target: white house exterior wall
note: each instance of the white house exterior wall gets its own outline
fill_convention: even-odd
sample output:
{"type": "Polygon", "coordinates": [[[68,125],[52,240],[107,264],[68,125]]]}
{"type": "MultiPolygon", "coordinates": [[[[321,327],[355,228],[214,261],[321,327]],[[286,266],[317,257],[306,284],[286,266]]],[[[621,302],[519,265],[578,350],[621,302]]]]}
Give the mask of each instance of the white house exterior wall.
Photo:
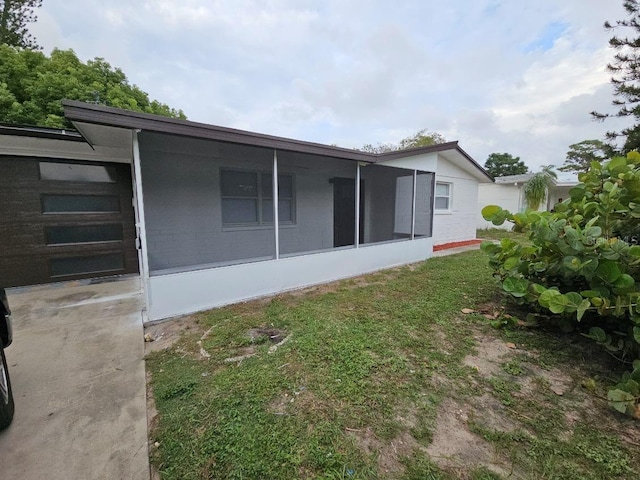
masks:
{"type": "Polygon", "coordinates": [[[389,166],[429,172],[436,172],[438,165],[438,155],[435,153],[426,153],[428,154],[419,155],[403,158],[379,162],[378,165],[384,165],[389,166]]]}
{"type": "MultiPolygon", "coordinates": [[[[497,205],[506,210],[515,213],[524,211],[525,207],[525,203],[522,183],[496,183],[494,184],[482,184],[479,186],[476,224],[478,229],[495,228],[509,230],[513,227],[512,223],[506,222],[499,226],[495,225],[483,219],[481,212],[484,207],[488,205],[497,205]]],[[[569,197],[569,191],[576,185],[570,184],[568,185],[556,185],[551,187],[548,193],[547,198],[539,207],[537,211],[545,211],[552,210],[556,203],[569,197]]]]}
{"type": "Polygon", "coordinates": [[[454,242],[476,239],[476,230],[475,226],[478,192],[478,180],[470,174],[454,165],[439,155],[436,173],[436,182],[445,182],[451,184],[451,205],[449,211],[434,210],[434,222],[433,231],[434,245],[439,245],[454,242]]]}
{"type": "Polygon", "coordinates": [[[488,205],[497,205],[513,213],[521,211],[522,199],[522,195],[521,186],[516,186],[512,184],[484,184],[479,186],[476,224],[478,229],[497,228],[508,230],[512,228],[511,222],[504,222],[501,226],[497,226],[485,220],[482,216],[481,212],[484,207],[488,205]]]}
{"type": "Polygon", "coordinates": [[[146,280],[150,298],[148,320],[152,321],[190,313],[255,298],[358,275],[399,265],[425,260],[431,256],[433,244],[431,238],[402,242],[396,242],[338,250],[261,262],[244,264],[151,277],[146,280]]]}
{"type": "Polygon", "coordinates": [[[452,185],[451,197],[452,201],[450,210],[446,212],[434,211],[433,240],[433,245],[439,245],[447,243],[476,239],[476,211],[478,200],[478,179],[469,173],[454,165],[442,156],[435,153],[427,154],[384,162],[379,164],[414,169],[436,173],[436,182],[446,182],[452,185]]]}

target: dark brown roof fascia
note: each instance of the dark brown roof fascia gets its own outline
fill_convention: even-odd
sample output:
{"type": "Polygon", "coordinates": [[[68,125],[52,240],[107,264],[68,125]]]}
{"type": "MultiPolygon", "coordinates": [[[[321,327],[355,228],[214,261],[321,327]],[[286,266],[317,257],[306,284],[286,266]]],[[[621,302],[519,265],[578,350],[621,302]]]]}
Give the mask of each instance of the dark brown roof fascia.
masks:
{"type": "Polygon", "coordinates": [[[190,121],[137,112],[72,100],[62,100],[65,117],[72,121],[81,121],[116,127],[136,129],[172,134],[275,149],[371,163],[448,150],[456,150],[476,167],[482,173],[493,182],[493,178],[459,146],[457,141],[380,154],[376,154],[350,149],[262,134],[190,121]]]}
{"type": "Polygon", "coordinates": [[[371,163],[376,162],[376,155],[360,151],[295,140],[195,122],[124,110],[76,101],[63,100],[65,117],[72,121],[89,122],[109,126],[144,130],[177,135],[208,139],[232,143],[271,148],[281,150],[325,156],[371,163]]]}
{"type": "Polygon", "coordinates": [[[41,127],[0,124],[0,135],[22,136],[69,141],[83,142],[84,140],[80,134],[74,130],[68,130],[54,129],[41,127]]]}

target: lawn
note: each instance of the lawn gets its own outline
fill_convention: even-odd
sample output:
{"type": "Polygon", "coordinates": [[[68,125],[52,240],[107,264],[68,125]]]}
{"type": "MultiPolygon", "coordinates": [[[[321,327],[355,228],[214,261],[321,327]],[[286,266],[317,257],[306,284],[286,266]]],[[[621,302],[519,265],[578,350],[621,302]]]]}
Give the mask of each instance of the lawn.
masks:
{"type": "Polygon", "coordinates": [[[609,410],[603,398],[619,367],[592,349],[586,339],[532,327],[492,328],[487,317],[505,318],[484,253],[473,251],[280,296],[218,309],[153,327],[148,334],[156,338],[182,324],[184,332],[169,348],[148,354],[147,362],[157,413],[150,426],[151,462],[161,479],[451,479],[546,478],[569,479],[638,478],[640,470],[640,436],[635,422],[609,410]]]}
{"type": "Polygon", "coordinates": [[[513,232],[508,230],[495,228],[489,229],[478,229],[476,232],[476,236],[478,239],[489,240],[500,240],[503,238],[510,238],[522,243],[529,243],[529,241],[526,233],[517,232],[513,232]]]}

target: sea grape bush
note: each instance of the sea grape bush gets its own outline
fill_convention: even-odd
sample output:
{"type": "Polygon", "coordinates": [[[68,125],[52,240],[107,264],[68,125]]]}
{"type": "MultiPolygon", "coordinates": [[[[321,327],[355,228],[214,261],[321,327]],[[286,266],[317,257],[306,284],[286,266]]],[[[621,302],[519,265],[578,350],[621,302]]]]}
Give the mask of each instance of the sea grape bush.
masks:
{"type": "Polygon", "coordinates": [[[513,214],[495,205],[486,206],[481,212],[485,219],[499,226],[506,221],[513,222],[514,230],[527,232],[531,245],[522,245],[512,239],[504,239],[498,244],[483,242],[482,249],[489,254],[491,265],[505,295],[515,303],[526,306],[535,314],[559,322],[561,326],[580,329],[585,335],[600,344],[612,354],[632,367],[608,393],[610,404],[619,411],[640,418],[640,153],[632,152],[626,157],[617,157],[604,162],[592,162],[589,170],[579,175],[579,184],[569,191],[571,197],[556,205],[553,212],[526,212],[513,214]]]}

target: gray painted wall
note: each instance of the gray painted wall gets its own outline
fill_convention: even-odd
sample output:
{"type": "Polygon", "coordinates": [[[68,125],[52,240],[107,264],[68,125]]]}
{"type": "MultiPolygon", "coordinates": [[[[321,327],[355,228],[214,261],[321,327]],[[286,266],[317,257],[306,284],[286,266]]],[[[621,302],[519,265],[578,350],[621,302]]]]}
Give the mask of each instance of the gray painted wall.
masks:
{"type": "Polygon", "coordinates": [[[144,198],[150,271],[155,271],[187,266],[231,261],[259,257],[271,257],[274,253],[274,233],[272,228],[257,228],[246,230],[223,231],[222,225],[219,170],[221,166],[271,171],[273,153],[267,150],[242,147],[231,148],[225,144],[147,133],[141,133],[140,138],[142,185],[144,198]]]}
{"type": "MultiPolygon", "coordinates": [[[[144,196],[150,271],[156,272],[193,266],[273,257],[275,248],[273,227],[222,228],[219,168],[249,169],[270,172],[272,168],[273,150],[142,132],[140,136],[142,183],[144,196]]],[[[354,162],[280,152],[278,160],[280,173],[293,174],[296,196],[296,224],[280,227],[280,254],[299,253],[333,248],[333,186],[329,180],[335,176],[355,178],[356,166],[354,162]]]]}

